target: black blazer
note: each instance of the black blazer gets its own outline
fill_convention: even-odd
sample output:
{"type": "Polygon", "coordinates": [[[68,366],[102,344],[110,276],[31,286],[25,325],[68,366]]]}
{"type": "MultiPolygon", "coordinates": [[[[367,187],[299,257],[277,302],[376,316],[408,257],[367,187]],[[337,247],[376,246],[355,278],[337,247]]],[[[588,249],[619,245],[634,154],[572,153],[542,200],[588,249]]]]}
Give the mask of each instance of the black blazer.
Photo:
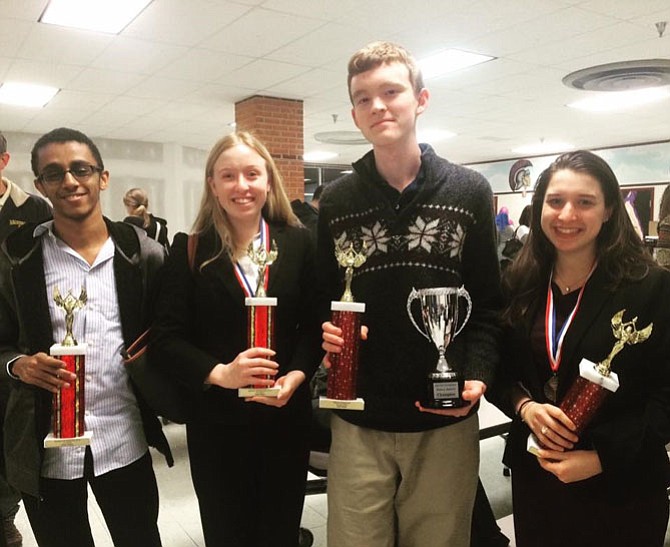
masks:
{"type": "Polygon", "coordinates": [[[204,381],[216,364],[230,362],[247,347],[247,311],[244,303],[245,295],[235,276],[232,262],[225,253],[214,261],[200,268],[202,264],[213,256],[218,245],[218,236],[212,229],[200,235],[193,273],[189,268],[187,254],[187,234],[180,233],[175,236],[158,300],[154,331],[155,338],[150,349],[150,356],[181,382],[191,387],[197,398],[196,419],[233,424],[249,425],[250,420],[271,420],[286,415],[301,415],[308,420],[310,404],[308,384],[321,358],[321,330],[314,303],[314,251],[308,230],[301,228],[270,224],[270,237],[278,246],[278,258],[269,268],[268,296],[279,298],[276,313],[276,361],[280,366],[277,378],[292,370],[303,370],[307,378],[284,408],[280,409],[245,402],[237,396],[237,390],[219,388],[215,386],[205,387],[204,381]]]}
{"type": "MultiPolygon", "coordinates": [[[[619,310],[625,310],[623,321],[629,321],[637,316],[637,328],[641,329],[653,322],[653,331],[648,340],[636,345],[628,345],[612,360],[612,371],[618,374],[620,386],[616,392],[609,394],[599,412],[582,434],[578,448],[594,448],[598,452],[603,468],[602,476],[609,488],[613,490],[659,485],[659,481],[669,482],[670,470],[665,446],[670,440],[670,272],[655,268],[644,280],[626,285],[614,292],[608,291],[605,274],[599,267],[587,283],[579,310],[565,337],[563,357],[558,373],[559,382],[558,401],[562,399],[577,376],[579,363],[583,357],[597,363],[609,355],[616,340],[612,332],[611,319],[619,310]]],[[[550,374],[549,367],[540,371],[532,359],[529,333],[537,313],[543,313],[546,301],[543,297],[537,308],[520,320],[516,329],[508,329],[502,340],[503,361],[497,379],[489,396],[514,420],[503,459],[509,467],[535,464],[535,458],[526,452],[526,443],[530,430],[514,413],[510,400],[511,388],[521,381],[535,401],[548,402],[543,392],[543,387],[550,374]]]]}

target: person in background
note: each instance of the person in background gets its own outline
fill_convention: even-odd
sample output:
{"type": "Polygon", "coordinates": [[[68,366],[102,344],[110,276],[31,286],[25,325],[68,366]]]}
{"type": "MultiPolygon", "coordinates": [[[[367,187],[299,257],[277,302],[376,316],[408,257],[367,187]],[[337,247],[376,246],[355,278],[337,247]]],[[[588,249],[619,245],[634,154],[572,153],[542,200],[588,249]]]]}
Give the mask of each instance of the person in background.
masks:
{"type": "Polygon", "coordinates": [[[311,412],[309,381],[322,355],[314,294],[314,252],[311,237],[292,212],[278,168],[263,143],[247,132],[236,132],[224,137],[213,146],[206,164],[203,196],[191,237],[181,233],[175,235],[158,303],[150,356],[178,380],[191,387],[197,398],[194,418],[186,425],[191,475],[198,500],[205,541],[208,547],[261,547],[297,545],[306,484],[311,412]],[[255,296],[259,273],[247,253],[249,247],[272,249],[276,245],[278,255],[268,269],[264,285],[268,296],[277,298],[273,349],[248,346],[246,296],[255,296]],[[239,398],[238,389],[253,384],[281,387],[277,397],[239,398]],[[198,245],[189,264],[189,238],[198,245]]]}
{"type": "Polygon", "coordinates": [[[128,216],[124,218],[124,221],[144,229],[149,237],[157,241],[167,249],[169,245],[167,222],[165,219],[155,216],[149,212],[149,205],[147,192],[143,189],[139,188],[132,188],[125,193],[123,200],[128,216]]]}
{"type": "Polygon", "coordinates": [[[318,218],[319,200],[324,187],[325,186],[321,185],[316,187],[311,200],[310,203],[304,202],[302,200],[296,199],[291,202],[291,206],[295,214],[304,226],[316,237],[318,218]]]}
{"type": "Polygon", "coordinates": [[[145,328],[152,281],[164,258],[163,247],[148,239],[144,232],[122,222],[112,222],[102,216],[100,194],[108,187],[109,176],[96,145],[82,132],[60,127],[40,137],[32,148],[31,161],[37,189],[54,204],[53,221],[25,224],[8,236],[0,256],[0,364],[12,386],[5,421],[5,451],[8,482],[22,494],[24,505],[39,547],[92,547],[94,543],[89,523],[87,506],[88,488],[92,489],[115,545],[131,547],[161,547],[157,524],[159,500],[149,445],[161,450],[171,466],[172,457],[158,420],[139,397],[124,368],[121,352],[133,342],[145,328]],[[43,449],[43,440],[51,428],[52,398],[77,378],[60,359],[49,356],[50,345],[65,339],[66,319],[53,297],[57,288],[62,295],[86,293],[86,305],[78,311],[72,332],[76,340],[89,343],[86,356],[86,406],[85,429],[93,434],[90,445],[43,449]]]}
{"type": "MultiPolygon", "coordinates": [[[[500,303],[499,271],[495,245],[492,191],[484,176],[439,157],[429,145],[417,143],[416,120],[428,107],[429,95],[414,59],[403,47],[387,42],[374,42],[355,53],[349,61],[348,84],[354,122],[374,148],[353,165],[354,172],[329,184],[320,199],[317,255],[323,317],[331,301],[341,299],[345,278],[335,256],[335,246],[366,248],[367,261],[354,273],[351,289],[357,301],[366,303],[364,322],[370,334],[360,349],[358,391],[366,404],[363,411],[334,411],[328,485],[328,546],[333,547],[407,545],[465,547],[470,545],[471,516],[477,487],[479,456],[478,402],[493,377],[497,362],[497,314],[500,303]],[[437,352],[413,326],[407,313],[407,300],[413,288],[463,286],[468,290],[473,302],[471,319],[449,347],[449,360],[465,376],[464,408],[431,411],[418,403],[426,394],[426,376],[435,367],[437,352]]],[[[342,331],[328,321],[323,324],[323,348],[329,352],[342,352],[342,331]]]]}
{"type": "Polygon", "coordinates": [[[655,250],[655,257],[658,264],[666,268],[670,268],[670,185],[665,188],[662,196],[659,211],[659,220],[657,228],[658,238],[657,244],[655,250]]]}
{"type": "Polygon", "coordinates": [[[524,207],[521,214],[519,218],[518,226],[515,231],[515,237],[519,239],[524,244],[526,240],[530,229],[530,220],[532,208],[530,204],[524,207]]]}
{"type": "MultiPolygon", "coordinates": [[[[7,147],[7,141],[4,135],[0,132],[0,243],[2,243],[10,233],[27,222],[39,222],[52,218],[51,208],[45,200],[37,196],[28,194],[7,178],[3,177],[3,172],[9,163],[10,157],[7,147]]],[[[0,375],[0,526],[0,547],[21,547],[23,538],[14,523],[15,516],[19,509],[20,493],[9,485],[6,480],[4,466],[3,433],[2,429],[10,388],[9,381],[6,375],[0,375]]]]}
{"type": "Polygon", "coordinates": [[[629,220],[615,175],[603,158],[582,150],[562,154],[539,176],[532,200],[531,231],[516,261],[506,270],[502,280],[509,303],[503,315],[507,327],[501,339],[502,361],[490,399],[513,419],[504,454],[504,463],[511,468],[514,522],[517,546],[574,547],[601,545],[662,547],[668,520],[668,480],[670,469],[665,446],[670,440],[670,303],[670,273],[655,265],[629,220]],[[617,343],[623,345],[612,361],[612,371],[618,375],[620,388],[609,395],[597,414],[578,436],[574,424],[558,406],[579,374],[582,358],[599,364],[613,352],[617,343]],[[527,451],[527,439],[532,432],[541,444],[537,457],[527,451]],[[653,324],[651,336],[635,340],[633,334],[653,324]],[[615,319],[621,311],[623,324],[615,319]]]}

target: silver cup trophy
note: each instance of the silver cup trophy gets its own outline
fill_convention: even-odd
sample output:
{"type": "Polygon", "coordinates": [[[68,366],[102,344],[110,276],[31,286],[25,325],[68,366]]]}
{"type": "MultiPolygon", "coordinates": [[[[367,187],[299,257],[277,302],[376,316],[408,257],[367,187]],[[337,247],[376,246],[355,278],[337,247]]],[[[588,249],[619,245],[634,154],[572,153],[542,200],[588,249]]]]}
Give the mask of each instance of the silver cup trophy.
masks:
{"type": "Polygon", "coordinates": [[[420,402],[424,408],[440,409],[459,408],[466,404],[461,397],[464,387],[464,379],[462,374],[452,368],[448,363],[445,357],[446,348],[455,336],[459,334],[469,319],[472,307],[472,301],[466,289],[462,287],[439,287],[441,288],[412,289],[407,302],[407,310],[413,325],[423,336],[434,343],[438,351],[439,356],[435,370],[429,373],[427,379],[427,394],[420,402]],[[423,330],[417,323],[412,312],[412,304],[415,300],[420,300],[423,330]],[[468,307],[463,320],[459,327],[459,299],[464,299],[468,307]]]}

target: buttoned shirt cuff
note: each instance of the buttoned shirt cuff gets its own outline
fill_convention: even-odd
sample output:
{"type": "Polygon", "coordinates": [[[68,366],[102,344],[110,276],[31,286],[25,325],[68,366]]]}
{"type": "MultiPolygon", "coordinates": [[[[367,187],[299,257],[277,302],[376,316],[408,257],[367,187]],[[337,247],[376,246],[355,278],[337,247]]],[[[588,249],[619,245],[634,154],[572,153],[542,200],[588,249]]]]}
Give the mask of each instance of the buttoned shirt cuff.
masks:
{"type": "Polygon", "coordinates": [[[6,370],[9,377],[13,379],[21,381],[20,380],[20,378],[12,373],[12,365],[15,361],[24,356],[23,354],[19,355],[18,355],[7,362],[6,366],[6,370]]]}

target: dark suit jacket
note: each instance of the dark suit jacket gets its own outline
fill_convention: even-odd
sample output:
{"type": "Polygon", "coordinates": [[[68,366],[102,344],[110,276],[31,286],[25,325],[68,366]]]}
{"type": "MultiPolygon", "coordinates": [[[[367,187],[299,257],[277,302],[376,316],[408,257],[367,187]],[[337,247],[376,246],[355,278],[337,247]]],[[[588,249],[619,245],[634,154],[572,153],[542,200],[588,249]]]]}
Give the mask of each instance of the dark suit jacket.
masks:
{"type": "Polygon", "coordinates": [[[175,236],[167,263],[154,326],[155,340],[150,349],[150,358],[156,360],[171,374],[190,387],[197,396],[196,420],[244,425],[252,423],[268,423],[288,417],[308,421],[310,407],[308,383],[321,358],[321,332],[314,303],[314,254],[309,232],[303,228],[270,224],[270,237],[278,246],[278,258],[269,268],[268,296],[278,298],[275,327],[276,353],[274,360],[280,365],[278,377],[292,370],[303,370],[307,378],[284,408],[278,409],[259,404],[249,404],[238,398],[237,391],[214,386],[204,389],[204,381],[217,363],[230,363],[242,351],[247,349],[247,311],[244,303],[245,295],[235,276],[232,262],[225,254],[200,269],[200,265],[213,256],[218,245],[218,235],[212,230],[200,235],[193,273],[189,268],[187,256],[187,235],[182,233],[175,236]]]}
{"type": "MultiPolygon", "coordinates": [[[[31,355],[41,351],[47,353],[54,342],[45,283],[41,240],[33,238],[34,224],[28,224],[15,232],[6,240],[0,262],[0,374],[6,375],[5,363],[22,354],[31,355]]],[[[52,397],[51,392],[11,379],[12,389],[5,419],[5,450],[8,481],[20,491],[35,496],[39,496],[39,480],[43,451],[42,442],[50,427],[52,397]]],[[[148,282],[162,265],[163,251],[159,245],[148,240],[143,232],[125,223],[113,223],[106,220],[109,232],[115,244],[113,263],[118,296],[123,337],[127,347],[146,328],[149,312],[148,282]],[[144,238],[149,252],[140,253],[140,238],[144,238]]],[[[172,465],[172,456],[158,420],[135,389],[148,443],[161,451],[172,465]]]]}
{"type": "Polygon", "coordinates": [[[52,215],[50,206],[46,200],[34,195],[28,194],[14,184],[11,185],[12,189],[8,198],[4,205],[0,210],[0,244],[14,230],[26,223],[41,222],[50,219],[52,215]]]}
{"type": "MultiPolygon", "coordinates": [[[[665,446],[670,440],[670,272],[658,269],[653,270],[644,280],[626,285],[615,292],[608,291],[605,273],[598,267],[586,286],[581,305],[565,337],[563,358],[558,372],[559,382],[558,401],[562,399],[578,374],[579,362],[585,357],[596,364],[607,357],[616,342],[610,321],[619,310],[625,310],[623,321],[630,321],[637,316],[637,328],[641,329],[653,322],[653,331],[648,340],[636,345],[628,345],[612,360],[612,371],[618,374],[620,386],[616,392],[609,394],[599,412],[581,436],[579,448],[595,448],[601,460],[605,482],[611,491],[624,491],[636,488],[658,487],[660,481],[668,481],[670,470],[665,446]]],[[[509,329],[503,337],[503,361],[496,383],[488,395],[514,420],[503,459],[512,469],[521,465],[536,465],[535,458],[526,452],[526,443],[530,430],[514,414],[510,401],[510,389],[520,380],[536,401],[547,402],[543,392],[543,384],[549,376],[549,367],[540,371],[532,360],[529,333],[537,308],[525,318],[520,318],[517,329],[509,329]]],[[[545,302],[538,303],[539,313],[543,313],[545,302]]]]}

